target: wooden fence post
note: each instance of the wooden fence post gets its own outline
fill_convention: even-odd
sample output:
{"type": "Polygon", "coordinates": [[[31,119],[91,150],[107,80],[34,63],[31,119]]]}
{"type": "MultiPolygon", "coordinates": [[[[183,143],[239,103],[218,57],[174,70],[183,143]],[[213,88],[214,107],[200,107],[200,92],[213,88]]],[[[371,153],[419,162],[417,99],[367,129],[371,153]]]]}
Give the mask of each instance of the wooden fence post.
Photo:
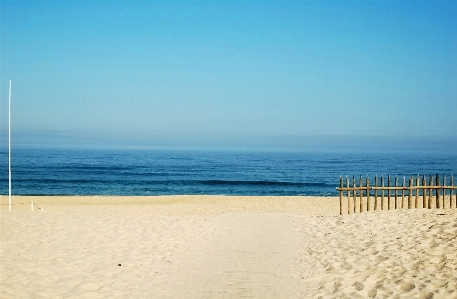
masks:
{"type": "MultiPolygon", "coordinates": [[[[457,191],[456,194],[456,200],[454,203],[453,198],[454,189],[451,189],[450,192],[450,196],[451,208],[454,207],[452,208],[457,208],[457,191]]],[[[454,187],[454,179],[453,175],[451,175],[450,182],[450,186],[454,187]]]]}
{"type": "Polygon", "coordinates": [[[402,200],[401,207],[403,210],[405,203],[404,204],[405,199],[404,201],[405,187],[405,176],[403,177],[402,186],[402,200]]]}
{"type": "Polygon", "coordinates": [[[382,186],[381,193],[381,210],[385,209],[384,208],[384,178],[385,177],[381,176],[381,188],[382,186]]]}
{"type": "MultiPolygon", "coordinates": [[[[390,189],[387,190],[388,198],[388,210],[392,209],[391,208],[390,192],[390,189]]],[[[388,188],[390,188],[390,175],[388,175],[388,188]]]]}
{"type": "Polygon", "coordinates": [[[362,203],[363,191],[362,186],[363,188],[363,183],[362,176],[360,176],[359,185],[360,189],[359,193],[360,197],[359,206],[360,206],[359,208],[359,212],[360,214],[363,210],[362,209],[362,203]]]}
{"type": "Polygon", "coordinates": [[[350,192],[349,188],[350,188],[349,178],[347,176],[346,179],[346,185],[348,189],[347,194],[347,198],[348,210],[348,214],[350,214],[350,192]]]}
{"type": "MultiPolygon", "coordinates": [[[[446,188],[443,187],[443,195],[442,206],[444,210],[445,208],[446,192],[446,188]]],[[[444,175],[443,180],[443,186],[446,186],[446,175],[444,175]]]]}
{"type": "MultiPolygon", "coordinates": [[[[450,189],[450,207],[452,208],[456,208],[457,206],[457,195],[456,198],[456,202],[453,201],[453,195],[454,189],[450,189]]],[[[453,175],[451,175],[450,182],[450,186],[454,187],[453,175]]]]}
{"type": "MultiPolygon", "coordinates": [[[[429,190],[429,194],[428,207],[430,209],[432,209],[432,199],[433,189],[430,188],[429,190]]],[[[429,184],[430,187],[433,186],[433,177],[434,176],[430,175],[429,184]]]]}
{"type": "Polygon", "coordinates": [[[413,178],[411,175],[409,181],[408,199],[408,209],[411,209],[412,207],[412,190],[413,178]]]}
{"type": "Polygon", "coordinates": [[[353,205],[354,203],[353,208],[355,214],[356,212],[356,180],[354,175],[353,177],[353,205]]]}
{"type": "MultiPolygon", "coordinates": [[[[398,190],[396,189],[394,190],[395,200],[395,209],[397,209],[397,204],[398,190]]],[[[395,181],[395,188],[398,188],[398,176],[396,176],[395,181]]]]}
{"type": "MultiPolygon", "coordinates": [[[[436,197],[436,208],[440,209],[441,207],[440,193],[440,189],[436,188],[435,190],[437,191],[435,191],[436,197]]],[[[440,175],[436,174],[436,186],[440,186],[440,183],[439,176],[440,175]]]]}
{"type": "Polygon", "coordinates": [[[424,187],[420,189],[422,189],[423,204],[423,208],[427,208],[428,206],[426,194],[427,192],[425,191],[427,191],[425,187],[426,185],[426,177],[427,176],[423,175],[422,182],[422,187],[424,187]]]}
{"type": "Polygon", "coordinates": [[[367,174],[366,183],[366,188],[367,204],[367,211],[370,211],[370,204],[371,206],[370,199],[370,187],[369,178],[367,174]]]}
{"type": "Polygon", "coordinates": [[[416,186],[417,190],[416,188],[415,199],[415,207],[417,210],[418,206],[418,197],[419,189],[418,189],[420,181],[419,174],[416,178],[416,186]]]}
{"type": "Polygon", "coordinates": [[[375,176],[375,184],[374,195],[375,199],[374,208],[375,212],[378,208],[378,189],[377,191],[378,183],[378,178],[379,177],[375,176]]]}
{"type": "Polygon", "coordinates": [[[341,190],[343,187],[343,180],[341,176],[340,179],[340,188],[339,192],[340,198],[340,215],[343,215],[342,209],[343,205],[343,200],[342,198],[343,190],[341,190]]]}

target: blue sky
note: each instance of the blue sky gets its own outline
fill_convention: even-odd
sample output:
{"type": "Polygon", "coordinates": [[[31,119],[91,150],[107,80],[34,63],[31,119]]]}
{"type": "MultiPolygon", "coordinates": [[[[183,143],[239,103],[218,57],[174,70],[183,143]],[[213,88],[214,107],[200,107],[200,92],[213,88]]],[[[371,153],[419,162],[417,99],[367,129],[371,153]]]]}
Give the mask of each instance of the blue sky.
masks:
{"type": "Polygon", "coordinates": [[[314,147],[335,148],[347,146],[367,147],[431,146],[444,148],[457,145],[457,1],[451,1],[113,1],[1,1],[1,129],[3,146],[7,136],[8,79],[13,80],[13,145],[132,146],[188,148],[193,147],[306,149],[314,147]]]}

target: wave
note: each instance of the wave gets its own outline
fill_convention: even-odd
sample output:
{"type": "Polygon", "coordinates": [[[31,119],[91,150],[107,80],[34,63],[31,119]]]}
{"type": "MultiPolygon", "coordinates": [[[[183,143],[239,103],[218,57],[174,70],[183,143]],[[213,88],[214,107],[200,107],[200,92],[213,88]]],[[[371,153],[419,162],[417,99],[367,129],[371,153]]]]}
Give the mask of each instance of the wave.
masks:
{"type": "Polygon", "coordinates": [[[337,185],[315,182],[287,182],[283,181],[253,180],[192,180],[180,179],[162,180],[134,179],[134,180],[126,178],[122,179],[117,178],[93,179],[67,178],[17,178],[12,181],[18,183],[52,184],[119,184],[128,186],[129,185],[154,185],[158,186],[163,185],[195,185],[218,186],[259,186],[282,187],[334,187],[337,185]]]}
{"type": "Polygon", "coordinates": [[[245,180],[240,181],[222,180],[203,180],[199,183],[206,185],[215,185],[222,186],[220,185],[239,186],[282,186],[305,187],[325,187],[334,186],[325,183],[321,183],[313,182],[309,183],[303,182],[295,182],[273,181],[249,181],[245,180]]]}

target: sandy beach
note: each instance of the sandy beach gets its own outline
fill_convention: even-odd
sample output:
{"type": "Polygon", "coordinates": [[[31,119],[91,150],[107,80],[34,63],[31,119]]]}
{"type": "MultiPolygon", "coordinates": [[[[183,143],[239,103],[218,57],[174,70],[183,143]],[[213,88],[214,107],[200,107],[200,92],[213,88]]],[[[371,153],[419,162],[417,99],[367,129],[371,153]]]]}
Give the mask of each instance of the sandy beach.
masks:
{"type": "Polygon", "coordinates": [[[12,212],[8,212],[8,196],[1,196],[0,298],[457,298],[457,209],[423,209],[378,211],[339,216],[339,199],[335,197],[273,197],[195,196],[123,197],[13,197],[12,212]],[[45,209],[30,212],[31,200],[45,209]]]}

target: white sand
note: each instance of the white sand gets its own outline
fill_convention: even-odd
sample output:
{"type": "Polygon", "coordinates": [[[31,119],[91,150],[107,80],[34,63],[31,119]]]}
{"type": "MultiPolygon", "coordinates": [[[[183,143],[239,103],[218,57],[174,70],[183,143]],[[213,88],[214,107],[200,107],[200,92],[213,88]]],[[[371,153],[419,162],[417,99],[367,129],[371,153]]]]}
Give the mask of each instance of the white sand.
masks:
{"type": "Polygon", "coordinates": [[[236,197],[214,196],[118,197],[13,197],[13,212],[8,212],[7,197],[1,196],[0,298],[371,298],[457,298],[457,209],[431,210],[420,209],[370,212],[339,216],[339,198],[299,197],[236,197]],[[30,199],[44,208],[44,212],[30,212],[30,199]]]}

